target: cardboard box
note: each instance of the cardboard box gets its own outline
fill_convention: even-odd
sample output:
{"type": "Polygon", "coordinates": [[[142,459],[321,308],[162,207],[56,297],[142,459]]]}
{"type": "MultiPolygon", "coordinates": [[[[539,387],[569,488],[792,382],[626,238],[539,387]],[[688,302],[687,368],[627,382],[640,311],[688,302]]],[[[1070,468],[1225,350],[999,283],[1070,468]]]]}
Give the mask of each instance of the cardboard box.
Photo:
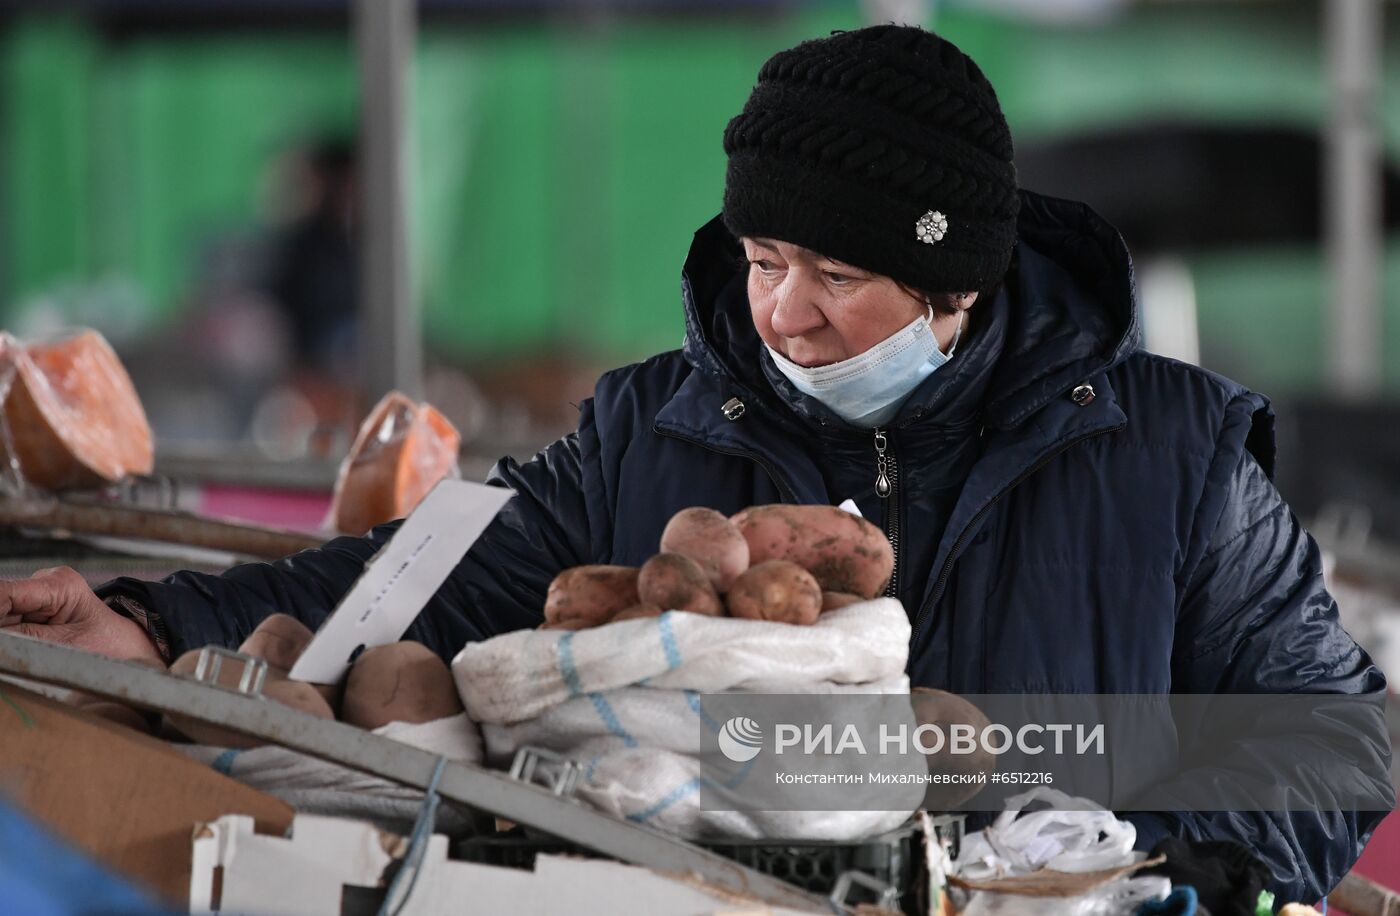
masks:
{"type": "MultiPolygon", "coordinates": [[[[617,862],[540,854],[532,871],[447,859],[448,838],[435,834],[426,845],[418,876],[400,910],[402,916],[432,916],[444,913],[527,913],[536,916],[810,916],[802,911],[764,905],[706,885],[694,877],[683,878],[617,862]]],[[[194,837],[195,867],[190,892],[190,912],[197,914],[231,912],[296,916],[340,916],[355,888],[383,889],[391,860],[404,856],[406,841],[352,820],[298,815],[288,838],[255,836],[246,818],[227,817],[201,827],[194,837]]],[[[376,909],[383,894],[372,897],[376,909]]]]}
{"type": "Polygon", "coordinates": [[[405,852],[406,840],[360,821],[298,814],[287,837],[258,835],[251,818],[231,815],[197,827],[193,837],[193,867],[188,894],[189,913],[198,914],[225,912],[245,914],[275,913],[279,916],[335,916],[342,912],[346,887],[383,888],[387,866],[405,852]]]}
{"type": "Polygon", "coordinates": [[[281,835],[291,823],[294,811],[284,802],[247,787],[181,755],[160,740],[126,729],[7,683],[0,683],[0,794],[109,868],[152,890],[167,901],[183,907],[188,902],[191,866],[191,841],[195,826],[229,814],[251,815],[259,832],[281,835]]]}

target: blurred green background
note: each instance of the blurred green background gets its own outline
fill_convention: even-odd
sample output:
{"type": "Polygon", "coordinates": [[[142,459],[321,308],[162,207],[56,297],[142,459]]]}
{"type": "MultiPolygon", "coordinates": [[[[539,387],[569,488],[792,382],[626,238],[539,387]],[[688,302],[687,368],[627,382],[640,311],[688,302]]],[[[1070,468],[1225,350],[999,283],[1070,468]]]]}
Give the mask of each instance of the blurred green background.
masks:
{"type": "MultiPolygon", "coordinates": [[[[811,5],[776,14],[608,18],[598,21],[535,17],[422,23],[415,72],[414,259],[431,350],[451,361],[560,349],[596,365],[617,364],[680,344],[678,273],[692,231],[718,211],[725,165],[719,135],[745,98],[759,64],[776,48],[862,22],[855,5],[811,5]]],[[[70,321],[104,324],[115,340],[168,324],[186,307],[208,239],[244,232],[264,219],[268,164],[281,150],[324,134],[353,134],[357,96],[353,48],[343,28],[304,28],[111,34],[81,15],[13,15],[0,45],[0,133],[4,138],[0,294],[7,326],[41,305],[70,321]]],[[[1307,6],[1261,3],[1139,5],[1099,22],[1047,25],[956,6],[938,11],[935,26],[976,58],[996,86],[1019,144],[1160,116],[1233,124],[1268,123],[1319,129],[1326,101],[1318,13],[1307,6]]],[[[1322,383],[1325,273],[1316,243],[1190,252],[1203,340],[1229,341],[1226,371],[1272,394],[1300,392],[1322,383]]],[[[1385,275],[1386,351],[1400,353],[1400,261],[1390,244],[1385,275]]],[[[1400,145],[1400,92],[1383,97],[1388,145],[1400,145]]],[[[1400,85],[1400,54],[1390,53],[1386,89],[1400,85]]],[[[1389,359],[1386,390],[1400,389],[1400,360],[1389,359]]],[[[1317,195],[1317,184],[1281,192],[1317,195]]]]}

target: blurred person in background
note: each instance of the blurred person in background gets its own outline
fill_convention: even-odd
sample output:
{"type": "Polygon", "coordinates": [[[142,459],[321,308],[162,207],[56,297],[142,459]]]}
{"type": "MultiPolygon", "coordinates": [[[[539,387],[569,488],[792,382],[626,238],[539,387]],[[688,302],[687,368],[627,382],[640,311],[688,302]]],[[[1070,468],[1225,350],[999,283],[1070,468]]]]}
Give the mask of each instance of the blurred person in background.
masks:
{"type": "Polygon", "coordinates": [[[356,298],[357,264],[355,229],[358,186],[354,144],[348,137],[328,136],[293,152],[281,161],[277,182],[291,206],[270,240],[266,256],[265,292],[287,321],[291,332],[293,366],[286,383],[268,392],[253,416],[252,433],[263,452],[278,457],[329,456],[343,451],[364,408],[358,393],[359,334],[356,298]]]}
{"type": "Polygon", "coordinates": [[[297,156],[296,185],[302,198],[301,207],[278,232],[269,252],[267,292],[283,309],[291,322],[295,356],[300,367],[353,386],[357,356],[356,263],[354,233],[357,188],[355,154],[350,140],[327,137],[297,156]]]}
{"type": "MultiPolygon", "coordinates": [[[[1011,136],[994,91],[976,65],[946,40],[917,28],[886,26],[835,34],[779,53],[764,65],[748,102],[723,134],[728,166],[722,215],[696,232],[684,271],[685,347],[603,375],[576,429],[524,465],[504,458],[489,480],[516,493],[406,634],[450,660],[464,643],[540,624],[547,585],[562,568],[591,563],[639,565],[654,554],[663,526],[680,509],[699,504],[730,514],[755,503],[853,503],[895,543],[896,564],[889,590],[911,614],[910,683],[962,693],[1308,693],[1380,696],[1386,680],[1339,624],[1316,547],[1273,487],[1273,419],[1267,399],[1224,377],[1141,350],[1131,261],[1118,233],[1087,207],[1018,188],[1011,136]]],[[[242,565],[220,576],[180,573],[156,583],[120,578],[92,593],[72,571],[48,571],[0,591],[0,610],[17,630],[120,657],[169,657],[211,642],[234,647],[271,613],[288,613],[316,628],[395,529],[396,523],[270,564],[242,565]]],[[[1318,900],[1352,865],[1384,812],[1128,812],[1141,850],[1169,837],[1236,841],[1259,855],[1281,900],[1318,900]]],[[[1381,734],[1334,767],[1389,790],[1389,747],[1381,734]]],[[[1283,778],[1290,749],[1285,739],[1269,755],[1240,750],[1237,777],[1269,784],[1283,778]]]]}
{"type": "Polygon", "coordinates": [[[349,141],[329,135],[313,142],[290,145],[268,161],[261,177],[264,186],[258,222],[202,237],[191,291],[174,327],[148,338],[129,364],[150,419],[163,441],[228,442],[252,439],[262,454],[279,461],[343,454],[364,411],[358,391],[355,286],[356,259],[353,234],[356,187],[353,149],[349,141]]]}

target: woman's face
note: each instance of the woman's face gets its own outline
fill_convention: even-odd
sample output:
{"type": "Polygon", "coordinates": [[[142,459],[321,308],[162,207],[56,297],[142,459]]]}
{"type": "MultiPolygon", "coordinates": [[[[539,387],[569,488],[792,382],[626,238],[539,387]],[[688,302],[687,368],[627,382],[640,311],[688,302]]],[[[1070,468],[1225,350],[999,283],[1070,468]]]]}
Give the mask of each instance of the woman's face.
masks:
{"type": "MultiPolygon", "coordinates": [[[[808,368],[847,360],[871,348],[929,311],[925,302],[890,279],[835,260],[796,245],[778,240],[746,237],[742,239],[749,265],[747,288],[753,321],[763,342],[792,361],[808,368]]],[[[932,327],[942,349],[948,349],[959,319],[936,308],[932,327]]],[[[971,305],[976,293],[959,296],[948,294],[949,303],[965,308],[971,305]]]]}

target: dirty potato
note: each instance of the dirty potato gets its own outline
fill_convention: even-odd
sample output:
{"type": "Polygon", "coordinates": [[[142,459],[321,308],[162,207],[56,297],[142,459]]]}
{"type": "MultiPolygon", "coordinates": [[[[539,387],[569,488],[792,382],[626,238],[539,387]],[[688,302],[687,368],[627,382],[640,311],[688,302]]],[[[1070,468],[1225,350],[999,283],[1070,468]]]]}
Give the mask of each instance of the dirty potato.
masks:
{"type": "MultiPolygon", "coordinates": [[[[291,680],[269,668],[262,689],[264,698],[321,718],[334,719],[334,714],[329,704],[313,685],[291,680]]],[[[233,748],[248,748],[261,746],[264,741],[215,725],[194,720],[177,714],[168,713],[165,720],[180,733],[198,743],[233,748]]],[[[196,669],[200,650],[191,650],[180,656],[170,667],[170,673],[190,677],[196,669]]],[[[241,670],[235,665],[229,668],[230,681],[241,674],[241,670]]],[[[221,676],[221,682],[227,681],[221,676]]]]}
{"type": "Polygon", "coordinates": [[[616,615],[610,622],[614,622],[635,619],[659,617],[665,610],[658,605],[642,603],[623,610],[616,615]]]}
{"type": "MultiPolygon", "coordinates": [[[[996,770],[996,757],[979,744],[972,754],[953,754],[945,748],[925,757],[931,774],[948,774],[950,778],[940,777],[930,789],[931,805],[940,810],[950,810],[972,798],[985,786],[977,781],[962,781],[970,774],[987,774],[996,770]]],[[[944,735],[950,734],[953,725],[969,725],[978,736],[991,724],[985,714],[971,702],[953,693],[929,688],[915,687],[910,691],[910,702],[919,725],[934,725],[944,735]]],[[[937,742],[930,738],[924,742],[930,745],[937,742]]]]}
{"type": "Polygon", "coordinates": [[[821,611],[825,612],[834,610],[867,600],[858,595],[823,590],[821,611]]]}
{"type": "MultiPolygon", "coordinates": [[[[297,619],[285,614],[274,614],[264,619],[237,649],[240,653],[263,659],[268,663],[269,674],[285,678],[314,637],[314,633],[297,619]]],[[[339,707],[340,684],[324,685],[317,684],[313,686],[333,710],[339,707]]]]}
{"type": "Polygon", "coordinates": [[[542,628],[557,629],[582,629],[600,625],[609,621],[619,612],[639,603],[638,586],[639,569],[632,567],[609,565],[585,565],[564,570],[556,576],[549,586],[544,606],[545,623],[542,628]]]}
{"type": "Polygon", "coordinates": [[[285,614],[275,614],[264,619],[243,642],[237,650],[241,653],[264,659],[270,668],[285,674],[293,667],[300,656],[313,639],[314,633],[297,619],[285,614]]]}
{"type": "Polygon", "coordinates": [[[753,566],[737,579],[726,597],[729,613],[736,618],[759,619],[800,625],[811,624],[816,620],[822,608],[822,592],[814,577],[797,564],[783,560],[770,560],[753,566]]]}
{"type": "Polygon", "coordinates": [[[458,714],[463,710],[451,671],[445,662],[424,645],[409,640],[368,649],[356,660],[347,677],[342,712],[342,721],[370,730],[395,722],[420,723],[433,721],[458,714]]]}
{"type": "Polygon", "coordinates": [[[80,709],[89,714],[112,723],[146,734],[153,734],[150,722],[147,717],[135,708],[116,701],[99,701],[80,705],[80,709]]]}
{"type": "MultiPolygon", "coordinates": [[[[152,718],[136,706],[95,694],[71,690],[65,702],[91,715],[146,734],[152,734],[152,718]]],[[[130,662],[163,670],[165,666],[157,660],[145,658],[129,659],[130,662]]]]}
{"type": "Polygon", "coordinates": [[[334,712],[316,685],[294,680],[269,672],[262,691],[264,697],[305,713],[324,719],[335,719],[334,712]]]}
{"type": "Polygon", "coordinates": [[[715,616],[724,614],[723,605],[709,578],[699,564],[687,557],[677,553],[661,553],[649,560],[642,566],[638,580],[640,603],[656,605],[665,610],[678,610],[715,616]]]}
{"type": "Polygon", "coordinates": [[[714,508],[692,507],[680,511],[669,521],[661,537],[660,548],[663,553],[676,553],[687,557],[696,562],[709,578],[716,591],[720,593],[727,592],[735,579],[749,567],[749,545],[735,523],[714,508]]]}
{"type": "Polygon", "coordinates": [[[830,506],[774,504],[745,509],[732,517],[749,546],[751,564],[757,565],[775,559],[793,562],[811,572],[823,590],[853,594],[873,599],[884,590],[893,571],[894,559],[892,547],[879,528],[852,513],[830,506]]]}
{"type": "MultiPolygon", "coordinates": [[[[165,713],[165,724],[197,744],[209,744],[219,748],[256,748],[264,743],[257,738],[250,738],[246,735],[181,716],[175,713],[165,713]]],[[[193,648],[171,663],[171,674],[179,674],[187,677],[195,676],[195,669],[199,661],[199,650],[193,648]]]]}

